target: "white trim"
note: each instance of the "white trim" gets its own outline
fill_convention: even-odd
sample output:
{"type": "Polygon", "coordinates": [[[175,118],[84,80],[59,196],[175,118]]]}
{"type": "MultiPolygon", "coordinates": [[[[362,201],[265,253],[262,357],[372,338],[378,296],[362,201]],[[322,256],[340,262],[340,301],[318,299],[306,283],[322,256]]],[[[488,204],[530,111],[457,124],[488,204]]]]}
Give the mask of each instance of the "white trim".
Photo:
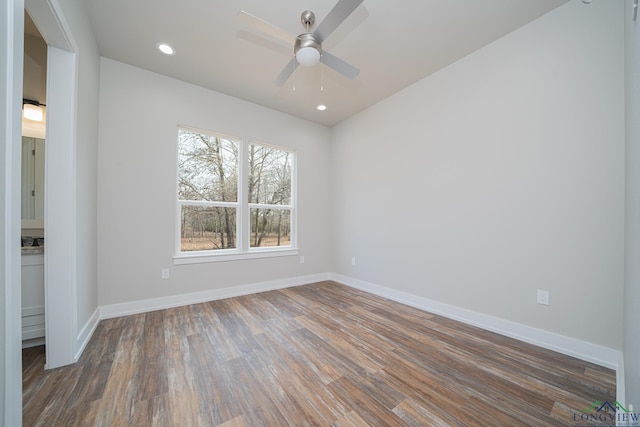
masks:
{"type": "Polygon", "coordinates": [[[291,175],[291,204],[292,206],[290,214],[290,228],[291,226],[290,244],[295,247],[298,247],[298,220],[297,215],[299,207],[298,204],[299,201],[298,196],[298,154],[296,151],[292,151],[293,154],[291,175]]]}
{"type": "Polygon", "coordinates": [[[76,230],[75,226],[76,204],[75,160],[76,142],[75,135],[77,80],[77,55],[49,45],[47,67],[47,103],[50,109],[50,115],[47,124],[46,178],[45,201],[45,235],[47,246],[45,253],[45,265],[46,345],[46,369],[52,369],[73,363],[75,332],[77,316],[76,297],[76,230]]]}
{"type": "Polygon", "coordinates": [[[243,137],[239,143],[238,150],[239,161],[238,166],[238,186],[237,197],[240,202],[236,214],[236,246],[239,251],[243,253],[248,252],[250,245],[251,226],[250,221],[250,211],[245,204],[249,197],[248,190],[249,187],[248,154],[249,141],[243,137]]]}
{"type": "Polygon", "coordinates": [[[295,248],[279,249],[282,247],[277,247],[273,249],[263,248],[258,251],[241,252],[236,250],[231,253],[212,253],[208,250],[207,254],[203,254],[203,251],[198,251],[191,254],[183,252],[179,255],[174,256],[174,265],[180,265],[202,263],[220,262],[253,259],[292,256],[298,255],[299,249],[295,248]]]}
{"type": "Polygon", "coordinates": [[[47,149],[45,156],[46,187],[45,192],[45,228],[48,250],[45,254],[45,311],[47,332],[46,337],[47,347],[45,368],[49,369],[73,363],[73,356],[76,351],[77,314],[76,264],[77,258],[75,217],[76,213],[76,138],[77,119],[76,111],[78,76],[78,58],[76,54],[79,50],[59,0],[25,0],[25,7],[47,43],[47,102],[50,112],[47,122],[47,145],[55,149],[47,149]]]}
{"type": "Polygon", "coordinates": [[[49,0],[45,1],[37,0],[25,0],[24,6],[48,45],[71,52],[77,52],[77,46],[71,35],[71,31],[58,0],[49,0]]]}
{"type": "Polygon", "coordinates": [[[23,350],[29,348],[40,346],[44,346],[45,345],[45,341],[44,337],[40,338],[39,338],[27,340],[22,342],[22,348],[23,350]]]}
{"type": "Polygon", "coordinates": [[[21,195],[21,114],[23,61],[24,5],[22,0],[0,1],[0,86],[4,95],[0,99],[0,188],[0,231],[0,310],[0,420],[0,425],[15,426],[21,425],[22,415],[21,341],[21,264],[21,257],[19,244],[21,217],[20,199],[21,195]]]}
{"type": "Polygon", "coordinates": [[[237,202],[212,201],[204,200],[182,200],[178,199],[177,203],[181,206],[189,206],[212,207],[223,207],[229,208],[238,209],[239,203],[237,202]]]}
{"type": "Polygon", "coordinates": [[[337,274],[331,274],[331,280],[417,308],[506,336],[513,338],[602,366],[612,369],[618,369],[620,351],[532,327],[437,301],[360,280],[337,274]]]}
{"type": "Polygon", "coordinates": [[[124,316],[175,307],[240,296],[307,284],[329,280],[330,273],[319,274],[282,279],[258,283],[223,288],[186,294],[176,295],[151,299],[134,301],[103,306],[100,307],[100,318],[105,319],[124,316]]]}
{"type": "Polygon", "coordinates": [[[626,399],[625,374],[623,352],[619,352],[618,359],[616,374],[616,399],[621,405],[625,407],[627,406],[626,399]]]}
{"type": "Polygon", "coordinates": [[[74,363],[77,362],[88,343],[99,323],[100,319],[100,306],[94,312],[90,318],[78,334],[76,338],[76,346],[77,350],[74,356],[74,363]]]}
{"type": "Polygon", "coordinates": [[[252,203],[248,203],[248,206],[249,210],[254,209],[258,209],[279,210],[289,210],[289,211],[293,210],[293,206],[291,205],[286,205],[266,204],[252,203]]]}

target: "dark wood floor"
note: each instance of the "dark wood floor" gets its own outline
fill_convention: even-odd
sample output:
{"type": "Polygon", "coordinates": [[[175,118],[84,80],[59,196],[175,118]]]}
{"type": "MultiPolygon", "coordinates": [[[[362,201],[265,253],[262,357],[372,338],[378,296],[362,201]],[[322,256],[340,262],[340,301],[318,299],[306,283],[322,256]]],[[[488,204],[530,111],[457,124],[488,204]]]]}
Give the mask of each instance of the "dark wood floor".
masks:
{"type": "Polygon", "coordinates": [[[615,401],[615,376],[613,371],[409,307],[331,282],[321,283],[102,321],[77,365],[43,372],[44,356],[42,347],[24,351],[23,416],[24,426],[291,426],[500,425],[572,425],[573,413],[587,408],[595,401],[615,401]]]}

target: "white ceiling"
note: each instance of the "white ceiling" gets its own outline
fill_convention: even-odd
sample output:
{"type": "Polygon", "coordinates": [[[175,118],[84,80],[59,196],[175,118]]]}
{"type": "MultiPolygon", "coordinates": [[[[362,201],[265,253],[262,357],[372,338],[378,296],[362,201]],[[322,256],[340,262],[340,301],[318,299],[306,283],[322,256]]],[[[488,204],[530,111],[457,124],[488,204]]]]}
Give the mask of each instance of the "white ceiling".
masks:
{"type": "Polygon", "coordinates": [[[323,48],[360,69],[360,75],[351,82],[322,64],[309,68],[299,67],[281,89],[272,83],[293,55],[293,37],[291,46],[265,36],[237,20],[238,11],[244,10],[285,30],[294,36],[304,32],[300,19],[301,12],[309,8],[316,14],[317,26],[338,0],[236,0],[86,0],[89,16],[103,56],[188,82],[328,126],[332,126],[533,20],[569,0],[365,0],[323,44],[323,48]],[[158,42],[170,43],[176,50],[175,56],[164,56],[155,49],[158,42]],[[314,108],[321,102],[329,108],[322,113],[314,108]]]}

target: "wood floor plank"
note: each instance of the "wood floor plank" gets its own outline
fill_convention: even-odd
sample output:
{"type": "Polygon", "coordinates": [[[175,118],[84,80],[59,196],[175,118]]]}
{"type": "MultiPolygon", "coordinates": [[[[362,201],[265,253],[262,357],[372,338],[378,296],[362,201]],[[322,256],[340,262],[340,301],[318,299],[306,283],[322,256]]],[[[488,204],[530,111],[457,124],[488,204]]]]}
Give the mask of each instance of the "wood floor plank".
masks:
{"type": "MultiPolygon", "coordinates": [[[[284,342],[280,340],[274,341],[264,336],[259,338],[267,354],[271,356],[273,362],[268,367],[267,373],[273,376],[273,381],[278,387],[266,387],[274,394],[285,393],[275,401],[286,401],[291,400],[295,402],[295,407],[289,408],[288,411],[299,410],[299,415],[312,425],[325,425],[346,413],[344,403],[335,397],[324,385],[317,373],[318,371],[310,366],[311,360],[305,360],[301,354],[293,347],[289,341],[284,342]],[[313,387],[308,386],[313,383],[313,387]]],[[[300,425],[296,423],[292,425],[300,425]]]]}
{"type": "Polygon", "coordinates": [[[406,399],[392,410],[406,425],[414,427],[421,427],[426,425],[436,427],[463,426],[475,424],[466,424],[455,418],[437,407],[426,407],[411,399],[406,399]]]}
{"type": "Polygon", "coordinates": [[[63,413],[67,401],[80,377],[80,370],[75,367],[57,369],[51,372],[40,382],[37,390],[23,409],[23,419],[35,421],[22,424],[30,425],[65,425],[58,423],[58,420],[63,413]]]}
{"type": "Polygon", "coordinates": [[[334,346],[336,350],[348,354],[359,354],[359,365],[366,370],[370,372],[375,372],[381,369],[385,364],[384,351],[382,351],[373,340],[367,342],[361,335],[355,336],[345,333],[328,322],[324,323],[316,318],[313,320],[306,316],[300,316],[295,320],[302,326],[316,335],[328,341],[334,346]]]}
{"type": "Polygon", "coordinates": [[[142,355],[142,360],[140,364],[139,374],[140,382],[136,399],[141,400],[149,400],[161,395],[165,395],[168,391],[168,384],[166,372],[166,358],[165,347],[157,344],[164,343],[164,330],[165,332],[164,318],[161,312],[155,311],[156,312],[146,313],[141,347],[142,355]]]}
{"type": "Polygon", "coordinates": [[[570,425],[575,412],[589,407],[594,401],[615,401],[615,373],[608,369],[331,282],[323,282],[101,321],[77,364],[45,372],[43,347],[23,350],[23,425],[28,426],[209,426],[214,427],[261,426],[465,426],[525,425],[540,426],[570,425]]]}
{"type": "Polygon", "coordinates": [[[374,397],[362,391],[361,386],[361,382],[354,376],[349,377],[345,376],[335,381],[329,385],[329,388],[342,397],[351,408],[368,424],[372,426],[401,426],[405,423],[392,411],[387,408],[374,397]]]}
{"type": "Polygon", "coordinates": [[[339,419],[330,425],[333,427],[365,427],[370,425],[360,417],[358,413],[354,411],[350,411],[344,416],[339,419]]]}
{"type": "Polygon", "coordinates": [[[165,316],[164,322],[165,326],[164,342],[160,344],[164,346],[167,354],[166,367],[167,382],[169,387],[170,415],[171,425],[177,425],[181,423],[186,426],[197,426],[200,412],[199,401],[199,395],[194,391],[196,379],[191,366],[191,357],[187,332],[192,332],[188,328],[182,329],[181,323],[180,312],[174,309],[169,309],[164,312],[165,316]]]}
{"type": "Polygon", "coordinates": [[[189,353],[192,357],[190,366],[196,374],[192,383],[188,384],[196,396],[199,419],[198,424],[218,425],[243,413],[240,409],[235,410],[227,405],[223,394],[230,392],[223,376],[216,375],[216,372],[223,371],[225,362],[221,362],[215,358],[211,343],[204,334],[197,334],[187,337],[189,345],[189,353]]]}
{"type": "Polygon", "coordinates": [[[108,358],[98,364],[84,365],[77,365],[80,370],[79,374],[79,378],[65,406],[66,411],[78,405],[102,399],[106,385],[109,380],[111,370],[112,360],[108,358]]]}
{"type": "Polygon", "coordinates": [[[209,303],[201,304],[203,316],[201,318],[202,326],[209,339],[213,345],[214,353],[219,360],[226,361],[241,357],[240,351],[235,344],[232,338],[227,332],[217,314],[213,305],[209,303]]]}
{"type": "Polygon", "coordinates": [[[27,403],[37,391],[46,378],[41,374],[46,361],[45,355],[44,346],[38,346],[36,347],[28,348],[23,350],[22,365],[22,374],[23,402],[27,403]]]}

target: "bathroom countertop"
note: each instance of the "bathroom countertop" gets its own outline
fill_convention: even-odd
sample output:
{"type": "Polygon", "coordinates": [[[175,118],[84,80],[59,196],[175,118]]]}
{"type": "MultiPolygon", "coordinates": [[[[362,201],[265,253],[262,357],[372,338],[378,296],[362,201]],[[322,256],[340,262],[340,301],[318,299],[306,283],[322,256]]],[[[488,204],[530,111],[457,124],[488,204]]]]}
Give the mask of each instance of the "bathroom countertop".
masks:
{"type": "Polygon", "coordinates": [[[22,255],[36,255],[43,254],[44,252],[44,246],[25,246],[27,247],[22,247],[21,250],[22,255]]]}

